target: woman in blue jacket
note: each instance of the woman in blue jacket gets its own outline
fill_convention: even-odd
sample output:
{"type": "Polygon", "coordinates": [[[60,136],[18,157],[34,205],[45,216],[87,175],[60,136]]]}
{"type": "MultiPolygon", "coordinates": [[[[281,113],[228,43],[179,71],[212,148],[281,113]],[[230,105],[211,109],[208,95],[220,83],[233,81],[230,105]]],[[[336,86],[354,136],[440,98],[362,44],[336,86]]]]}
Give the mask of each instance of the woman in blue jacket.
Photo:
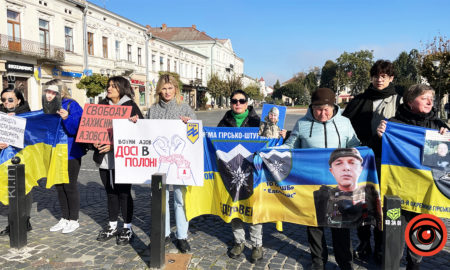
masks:
{"type": "Polygon", "coordinates": [[[79,219],[80,199],[77,180],[81,165],[81,157],[87,153],[75,140],[83,110],[77,102],[71,98],[70,94],[66,85],[60,79],[54,79],[44,84],[45,97],[53,99],[60,95],[62,101],[61,108],[56,112],[61,116],[63,128],[68,138],[68,165],[69,183],[65,184],[59,184],[55,185],[57,190],[59,203],[61,208],[62,217],[57,224],[49,229],[53,232],[60,231],[63,233],[70,233],[76,230],[79,226],[78,217],[79,219]]]}

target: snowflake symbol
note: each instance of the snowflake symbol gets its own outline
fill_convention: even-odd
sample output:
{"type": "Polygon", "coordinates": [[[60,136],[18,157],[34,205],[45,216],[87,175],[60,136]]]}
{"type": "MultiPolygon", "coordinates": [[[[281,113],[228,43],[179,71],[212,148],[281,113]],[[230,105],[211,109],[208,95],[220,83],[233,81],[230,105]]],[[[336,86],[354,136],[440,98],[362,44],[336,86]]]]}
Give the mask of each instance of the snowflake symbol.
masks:
{"type": "Polygon", "coordinates": [[[251,174],[243,171],[242,171],[241,167],[238,167],[238,169],[234,171],[231,171],[232,177],[231,185],[236,187],[236,190],[241,190],[239,189],[243,186],[247,187],[248,185],[248,183],[246,181],[247,177],[251,174]]]}
{"type": "Polygon", "coordinates": [[[283,163],[276,160],[271,163],[270,162],[271,171],[273,171],[279,173],[283,173],[283,171],[284,171],[282,167],[283,165],[283,163]]]}

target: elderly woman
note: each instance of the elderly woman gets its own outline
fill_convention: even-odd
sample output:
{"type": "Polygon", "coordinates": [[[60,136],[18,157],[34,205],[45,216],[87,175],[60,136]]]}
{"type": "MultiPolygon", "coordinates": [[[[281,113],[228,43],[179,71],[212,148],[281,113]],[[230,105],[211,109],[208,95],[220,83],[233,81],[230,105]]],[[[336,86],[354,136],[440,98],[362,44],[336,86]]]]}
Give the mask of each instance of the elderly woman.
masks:
{"type": "MultiPolygon", "coordinates": [[[[30,111],[29,105],[25,100],[22,93],[16,89],[10,89],[6,88],[1,93],[1,100],[2,104],[0,106],[0,111],[6,113],[10,115],[18,115],[30,111]]],[[[25,196],[26,200],[27,227],[27,229],[29,232],[32,228],[30,221],[30,215],[32,203],[32,196],[30,192],[29,194],[25,196]]],[[[9,235],[10,229],[8,224],[5,229],[0,232],[0,236],[4,236],[9,235]]],[[[4,149],[8,147],[8,144],[0,142],[0,153],[4,149]]]]}
{"type": "MultiPolygon", "coordinates": [[[[260,123],[260,119],[253,107],[248,105],[248,95],[242,90],[236,90],[230,95],[231,110],[227,111],[221,121],[219,122],[218,127],[259,127],[260,123]]],[[[245,245],[245,231],[243,226],[243,222],[239,219],[236,218],[231,221],[232,232],[233,232],[235,242],[229,253],[230,258],[236,258],[240,256],[244,249],[245,245]]],[[[253,263],[263,258],[262,239],[262,224],[250,224],[250,238],[252,246],[251,262],[253,263]]]]}
{"type": "MultiPolygon", "coordinates": [[[[182,102],[179,86],[177,79],[171,75],[161,75],[156,87],[155,99],[156,101],[150,108],[147,115],[147,119],[180,119],[185,123],[191,119],[196,119],[196,116],[190,106],[182,102]]],[[[175,218],[177,228],[176,229],[177,247],[182,253],[186,253],[190,248],[187,238],[189,224],[186,218],[183,195],[185,192],[185,186],[177,185],[173,185],[175,218]]],[[[166,243],[170,243],[170,227],[169,188],[166,191],[166,217],[165,219],[166,225],[165,231],[166,243]]]]}
{"type": "MultiPolygon", "coordinates": [[[[132,240],[133,234],[131,221],[133,216],[133,199],[131,193],[131,184],[115,184],[114,157],[114,152],[113,145],[100,144],[96,143],[93,145],[95,149],[93,159],[99,168],[100,177],[107,193],[107,202],[109,218],[109,223],[107,227],[101,230],[97,238],[98,241],[106,241],[115,236],[117,245],[126,245],[132,240]],[[121,211],[124,224],[122,230],[118,231],[118,219],[119,211],[121,211]]],[[[107,95],[105,99],[99,102],[99,104],[108,105],[119,105],[132,107],[131,119],[144,118],[138,106],[133,100],[134,96],[134,92],[129,81],[125,78],[120,76],[110,77],[107,83],[107,95]]]]}
{"type": "Polygon", "coordinates": [[[61,116],[63,129],[68,138],[68,163],[69,183],[65,184],[59,184],[55,185],[58,195],[58,199],[62,214],[62,216],[58,223],[50,228],[51,232],[61,231],[63,233],[70,233],[76,230],[79,226],[78,217],[79,219],[80,199],[77,181],[81,165],[81,158],[86,154],[85,151],[75,140],[83,110],[77,102],[71,98],[71,96],[65,83],[58,79],[54,79],[44,84],[44,93],[47,102],[51,103],[60,96],[62,100],[62,106],[55,112],[61,116]]]}
{"type": "MultiPolygon", "coordinates": [[[[448,131],[448,127],[442,120],[438,118],[436,109],[433,106],[435,94],[434,90],[430,86],[423,84],[417,84],[412,86],[404,93],[403,98],[404,103],[398,108],[395,116],[389,119],[389,121],[439,130],[439,133],[443,134],[448,131]]],[[[416,254],[407,248],[407,269],[419,269],[419,265],[422,259],[422,257],[416,254]]],[[[386,121],[382,120],[377,128],[377,135],[381,138],[386,129],[386,121]]],[[[408,223],[413,218],[419,214],[403,210],[402,213],[408,223]]]]}

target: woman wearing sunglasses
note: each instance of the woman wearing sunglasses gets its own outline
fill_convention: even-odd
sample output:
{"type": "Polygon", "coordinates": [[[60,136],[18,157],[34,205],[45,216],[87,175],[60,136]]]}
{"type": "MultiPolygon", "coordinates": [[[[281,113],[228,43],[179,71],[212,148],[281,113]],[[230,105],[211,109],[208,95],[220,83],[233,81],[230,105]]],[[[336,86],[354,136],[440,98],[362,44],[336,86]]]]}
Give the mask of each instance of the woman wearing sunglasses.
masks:
{"type": "MultiPolygon", "coordinates": [[[[252,106],[248,106],[248,95],[242,90],[236,90],[230,95],[231,110],[227,111],[221,121],[219,122],[218,127],[259,127],[260,123],[260,118],[256,113],[252,106]]],[[[245,245],[245,232],[242,220],[236,218],[231,221],[231,225],[235,243],[229,252],[229,256],[232,258],[236,258],[240,256],[244,249],[245,245]]],[[[251,224],[249,229],[250,233],[250,238],[252,246],[251,262],[253,263],[263,258],[262,239],[262,224],[251,224]]]]}
{"type": "MultiPolygon", "coordinates": [[[[22,93],[16,89],[12,89],[6,88],[1,93],[1,100],[2,104],[0,106],[0,111],[9,115],[16,115],[31,111],[28,104],[25,100],[22,93]]],[[[29,232],[32,228],[30,222],[30,215],[32,203],[32,197],[30,192],[25,197],[26,203],[27,225],[27,229],[29,232]]],[[[4,236],[9,235],[10,229],[8,225],[4,230],[0,231],[0,236],[4,236]]],[[[0,142],[0,153],[4,149],[8,147],[8,144],[0,142]]]]}

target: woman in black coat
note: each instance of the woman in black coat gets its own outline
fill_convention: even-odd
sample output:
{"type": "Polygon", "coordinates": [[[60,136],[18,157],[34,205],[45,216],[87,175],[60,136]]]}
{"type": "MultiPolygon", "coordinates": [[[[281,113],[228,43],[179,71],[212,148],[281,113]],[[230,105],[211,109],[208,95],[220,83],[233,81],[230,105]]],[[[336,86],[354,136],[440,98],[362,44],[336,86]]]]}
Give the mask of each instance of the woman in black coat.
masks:
{"type": "MultiPolygon", "coordinates": [[[[433,106],[435,94],[434,90],[430,86],[423,84],[417,84],[410,87],[404,94],[403,98],[404,102],[397,110],[395,116],[389,119],[389,121],[439,130],[439,133],[443,134],[448,131],[448,127],[442,120],[438,118],[436,109],[433,106]]],[[[422,257],[416,254],[407,247],[407,265],[406,269],[419,269],[419,267],[422,257]]],[[[402,214],[407,222],[419,214],[413,212],[402,210],[402,214]]],[[[386,121],[382,120],[377,129],[377,135],[381,138],[386,128],[386,121]]]]}

